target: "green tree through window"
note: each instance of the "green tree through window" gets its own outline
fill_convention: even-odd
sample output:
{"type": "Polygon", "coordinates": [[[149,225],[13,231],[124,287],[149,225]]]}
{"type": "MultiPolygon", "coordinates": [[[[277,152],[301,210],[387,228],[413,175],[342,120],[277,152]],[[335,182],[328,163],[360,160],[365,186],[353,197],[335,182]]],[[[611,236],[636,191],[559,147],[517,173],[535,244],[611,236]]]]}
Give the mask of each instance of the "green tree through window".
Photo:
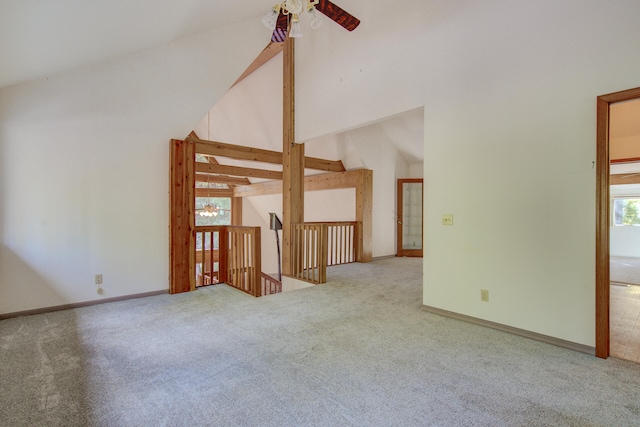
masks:
{"type": "Polygon", "coordinates": [[[640,225],[640,198],[615,198],[613,203],[614,225],[619,226],[633,226],[640,225]]]}

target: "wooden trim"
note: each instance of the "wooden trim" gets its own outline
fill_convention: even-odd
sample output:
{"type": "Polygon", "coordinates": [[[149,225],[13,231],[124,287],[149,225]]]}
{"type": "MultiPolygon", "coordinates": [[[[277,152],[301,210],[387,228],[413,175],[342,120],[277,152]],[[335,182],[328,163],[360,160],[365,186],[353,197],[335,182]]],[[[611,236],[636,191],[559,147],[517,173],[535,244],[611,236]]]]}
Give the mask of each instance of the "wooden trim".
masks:
{"type": "Polygon", "coordinates": [[[164,290],[154,291],[142,293],[102,299],[98,300],[94,300],[77,303],[73,303],[47,307],[23,311],[0,314],[0,320],[3,320],[11,318],[41,314],[45,314],[58,311],[85,307],[129,300],[167,294],[168,290],[164,290]]]}
{"type": "Polygon", "coordinates": [[[179,140],[171,140],[170,161],[170,263],[169,292],[173,294],[195,290],[195,202],[194,192],[195,184],[195,174],[193,165],[195,164],[195,151],[193,142],[179,140]]]}
{"type": "Polygon", "coordinates": [[[609,185],[637,184],[640,184],[640,173],[629,173],[625,174],[618,174],[610,175],[609,180],[609,185]]]}
{"type": "Polygon", "coordinates": [[[217,165],[199,162],[197,162],[195,166],[196,172],[205,173],[230,175],[235,176],[282,180],[282,172],[269,170],[221,165],[217,165]]]}
{"type": "Polygon", "coordinates": [[[626,158],[614,159],[610,159],[610,164],[629,163],[635,163],[640,162],[640,157],[636,157],[634,158],[626,158]]]}
{"type": "MultiPolygon", "coordinates": [[[[418,183],[423,184],[423,178],[405,178],[397,180],[397,191],[396,195],[397,213],[396,223],[397,221],[396,231],[397,249],[396,247],[397,256],[418,257],[423,257],[423,249],[403,249],[404,244],[403,241],[403,199],[404,195],[403,188],[403,183],[418,183]]],[[[422,210],[424,213],[424,196],[422,202],[422,210]]]]}
{"type": "Polygon", "coordinates": [[[609,106],[613,103],[627,101],[640,98],[640,87],[629,90],[623,91],[597,97],[597,130],[596,153],[596,266],[595,276],[596,282],[595,302],[596,318],[595,333],[596,349],[595,353],[597,357],[606,358],[610,355],[610,337],[609,312],[610,306],[609,241],[609,166],[610,162],[609,155],[609,106]]]}
{"type": "Polygon", "coordinates": [[[431,306],[423,305],[422,308],[423,311],[442,316],[475,324],[481,326],[490,328],[520,336],[549,344],[592,355],[596,352],[593,347],[533,332],[490,321],[469,316],[437,308],[431,306]]]}
{"type": "MultiPolygon", "coordinates": [[[[243,160],[282,165],[282,152],[280,152],[252,147],[235,145],[221,142],[204,140],[198,138],[190,137],[189,140],[196,142],[196,153],[208,156],[217,156],[243,160]]],[[[335,172],[346,171],[341,160],[331,160],[312,157],[305,157],[305,168],[315,169],[324,171],[335,172]]]]}

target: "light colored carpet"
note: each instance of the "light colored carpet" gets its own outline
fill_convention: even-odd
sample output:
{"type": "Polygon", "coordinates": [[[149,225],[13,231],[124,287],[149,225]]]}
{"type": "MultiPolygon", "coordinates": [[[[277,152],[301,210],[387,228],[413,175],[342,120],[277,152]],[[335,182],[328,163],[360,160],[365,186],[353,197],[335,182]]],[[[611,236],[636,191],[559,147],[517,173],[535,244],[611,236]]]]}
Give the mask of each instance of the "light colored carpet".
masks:
{"type": "Polygon", "coordinates": [[[421,311],[422,279],[420,259],[400,258],[329,268],[327,285],[255,299],[222,284],[175,296],[164,295],[48,314],[0,321],[0,426],[11,426],[521,426],[640,426],[640,365],[616,359],[606,360],[421,311]]]}
{"type": "Polygon", "coordinates": [[[610,281],[615,284],[616,283],[640,285],[640,258],[630,257],[612,257],[610,259],[610,281]]]}

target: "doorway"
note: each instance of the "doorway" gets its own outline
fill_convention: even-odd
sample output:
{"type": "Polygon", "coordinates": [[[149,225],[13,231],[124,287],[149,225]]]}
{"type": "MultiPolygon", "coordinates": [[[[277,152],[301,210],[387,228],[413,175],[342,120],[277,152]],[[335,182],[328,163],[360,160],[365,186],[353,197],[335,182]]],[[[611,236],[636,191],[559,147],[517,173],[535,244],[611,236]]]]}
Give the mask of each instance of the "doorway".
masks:
{"type": "Polygon", "coordinates": [[[640,320],[638,316],[640,305],[640,99],[610,104],[609,133],[610,181],[611,213],[610,242],[610,355],[618,358],[640,363],[640,320]]]}
{"type": "Polygon", "coordinates": [[[398,179],[397,184],[397,256],[416,257],[423,257],[423,179],[413,178],[415,179],[398,179]]]}
{"type": "Polygon", "coordinates": [[[596,357],[607,358],[610,354],[610,229],[610,165],[609,142],[610,110],[611,104],[628,101],[640,98],[640,87],[629,90],[623,91],[597,97],[597,129],[596,174],[596,288],[595,296],[596,300],[596,357]]]}

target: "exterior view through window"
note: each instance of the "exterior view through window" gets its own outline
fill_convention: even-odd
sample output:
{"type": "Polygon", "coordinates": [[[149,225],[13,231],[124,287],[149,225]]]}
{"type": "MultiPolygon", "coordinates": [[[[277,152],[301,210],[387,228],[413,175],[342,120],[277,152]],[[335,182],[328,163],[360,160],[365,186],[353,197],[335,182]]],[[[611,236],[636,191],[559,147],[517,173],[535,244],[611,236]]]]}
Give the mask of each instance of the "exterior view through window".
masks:
{"type": "Polygon", "coordinates": [[[636,226],[640,225],[640,197],[629,197],[625,198],[614,198],[613,203],[613,222],[615,226],[636,226]]]}

